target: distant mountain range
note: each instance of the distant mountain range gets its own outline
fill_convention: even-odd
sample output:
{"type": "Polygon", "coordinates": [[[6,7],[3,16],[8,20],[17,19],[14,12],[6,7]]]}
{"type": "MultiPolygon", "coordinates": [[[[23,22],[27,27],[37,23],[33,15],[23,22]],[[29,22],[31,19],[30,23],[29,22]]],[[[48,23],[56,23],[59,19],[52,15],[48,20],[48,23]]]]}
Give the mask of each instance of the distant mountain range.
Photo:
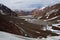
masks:
{"type": "MultiPolygon", "coordinates": [[[[34,17],[39,17],[39,16],[42,16],[43,19],[48,19],[46,18],[47,16],[45,16],[47,13],[49,14],[51,13],[51,14],[54,13],[53,15],[55,14],[58,13],[58,11],[56,11],[56,10],[59,10],[60,11],[60,3],[57,4],[54,4],[55,5],[47,6],[47,7],[43,7],[38,9],[38,8],[31,11],[23,11],[21,10],[20,12],[19,10],[12,11],[11,9],[2,4],[0,4],[0,12],[2,12],[4,15],[17,16],[18,15],[20,16],[20,15],[23,16],[23,15],[33,15],[34,17]],[[54,12],[51,12],[51,11],[54,11],[54,12]],[[55,10],[55,11],[54,11],[55,10]],[[56,11],[56,12],[55,11],[56,11]],[[54,12],[55,12],[55,13],[54,12]],[[45,17],[45,18],[44,18],[45,17]]],[[[49,16],[49,18],[52,18],[49,16]]],[[[60,13],[60,12],[59,12],[60,13]]],[[[60,15],[60,14],[59,15],[60,15]]]]}
{"type": "MultiPolygon", "coordinates": [[[[0,30],[14,34],[25,36],[27,37],[37,38],[37,37],[43,38],[44,37],[46,38],[47,36],[59,36],[60,35],[50,30],[47,30],[47,25],[48,25],[48,22],[46,23],[46,22],[44,22],[44,20],[47,20],[47,21],[53,20],[54,21],[54,19],[60,19],[60,4],[55,4],[56,5],[48,6],[48,7],[44,7],[40,9],[34,9],[34,10],[32,10],[31,12],[25,12],[25,11],[13,11],[9,8],[3,5],[3,4],[0,4],[0,15],[2,15],[2,16],[0,16],[0,30]],[[44,25],[36,25],[36,24],[33,24],[26,21],[23,19],[12,17],[11,16],[16,16],[16,15],[21,16],[21,15],[27,15],[28,14],[28,15],[33,15],[34,17],[37,17],[37,18],[41,16],[43,17],[39,18],[40,19],[39,22],[41,22],[40,24],[43,22],[44,22],[44,25]],[[4,15],[8,15],[8,16],[4,16],[4,15]],[[43,19],[42,22],[40,20],[43,19]],[[45,24],[47,24],[46,27],[45,24]],[[43,30],[46,29],[46,30],[43,30]],[[25,13],[26,13],[26,14],[25,13]]],[[[60,28],[55,27],[53,29],[59,29],[60,30],[60,28]]],[[[38,21],[38,20],[34,21],[36,23],[36,21],[38,21]]],[[[35,18],[33,20],[35,20],[35,18]]],[[[49,27],[48,29],[50,29],[49,27]]],[[[49,22],[52,23],[52,22],[49,22]]],[[[60,25],[59,25],[60,26],[60,25]]],[[[50,27],[50,26],[49,26],[50,27]]]]}

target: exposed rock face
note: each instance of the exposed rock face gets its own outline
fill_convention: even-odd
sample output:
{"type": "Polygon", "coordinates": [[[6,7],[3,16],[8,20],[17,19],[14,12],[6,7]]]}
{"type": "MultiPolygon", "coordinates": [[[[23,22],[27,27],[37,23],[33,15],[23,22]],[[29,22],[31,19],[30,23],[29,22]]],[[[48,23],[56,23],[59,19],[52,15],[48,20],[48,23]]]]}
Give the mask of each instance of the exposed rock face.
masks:
{"type": "Polygon", "coordinates": [[[30,15],[31,11],[26,11],[20,10],[22,11],[16,10],[15,11],[17,15],[18,16],[22,16],[31,15],[31,13],[30,15]]]}
{"type": "MultiPolygon", "coordinates": [[[[26,21],[22,19],[16,17],[12,17],[11,15],[13,15],[13,14],[8,14],[13,11],[8,11],[8,12],[4,11],[4,10],[8,10],[8,9],[5,9],[5,7],[2,7],[2,9],[1,9],[4,12],[4,14],[6,13],[9,13],[5,15],[2,15],[2,12],[0,12],[0,31],[5,31],[5,32],[13,33],[13,34],[22,35],[22,36],[34,37],[34,38],[37,38],[37,37],[46,37],[50,35],[50,36],[58,36],[58,34],[52,32],[52,31],[49,31],[49,30],[43,30],[43,26],[40,25],[33,24],[26,21]],[[10,16],[9,15],[10,15],[10,16]]],[[[57,9],[55,10],[55,8],[52,8],[52,9],[48,10],[49,8],[51,8],[51,7],[47,7],[41,10],[38,10],[38,11],[35,10],[36,12],[33,13],[36,14],[34,16],[37,15],[38,16],[38,14],[39,14],[39,17],[40,15],[43,17],[41,19],[46,19],[46,18],[48,19],[49,18],[49,19],[56,16],[59,16],[60,14],[59,14],[60,13],[60,9],[57,9]],[[46,13],[48,14],[48,13],[50,13],[50,11],[54,11],[51,13],[51,18],[49,14],[49,17],[47,18],[46,13]],[[37,12],[39,13],[37,14],[37,12]],[[40,12],[41,14],[39,14],[40,12]],[[45,18],[43,18],[44,16],[45,18]],[[55,11],[57,11],[55,12],[55,11]],[[52,14],[52,13],[54,13],[52,14]],[[57,14],[57,13],[59,13],[57,14]],[[45,15],[43,16],[43,15],[45,15]],[[54,10],[55,10],[55,11],[54,10]],[[39,11],[39,12],[38,12],[39,11]],[[52,15],[53,15],[53,16],[52,15]],[[46,16],[46,17],[45,17],[46,16]]],[[[53,6],[52,6],[53,7],[53,6]]],[[[57,8],[57,7],[56,7],[57,8]]],[[[9,9],[10,10],[10,9],[9,9]]]]}
{"type": "Polygon", "coordinates": [[[17,16],[24,16],[25,14],[25,12],[23,11],[17,11],[19,12],[14,11],[17,13],[17,16]]]}
{"type": "Polygon", "coordinates": [[[16,16],[16,13],[4,5],[2,4],[0,4],[0,14],[1,12],[3,16],[4,15],[16,16]]]}
{"type": "Polygon", "coordinates": [[[35,17],[38,16],[36,17],[42,16],[41,20],[42,19],[49,19],[56,16],[60,15],[60,4],[54,4],[56,5],[49,6],[42,9],[41,7],[41,9],[37,9],[32,12],[33,16],[35,17]],[[53,16],[52,17],[52,15],[53,15],[53,16]]]}
{"type": "Polygon", "coordinates": [[[60,15],[60,4],[56,4],[54,5],[49,7],[47,10],[45,8],[45,13],[43,17],[41,18],[46,19],[49,19],[60,15]],[[44,18],[44,17],[45,17],[46,18],[44,18]]]}
{"type": "Polygon", "coordinates": [[[56,30],[60,30],[60,28],[55,26],[52,26],[52,29],[56,30]]]}
{"type": "Polygon", "coordinates": [[[8,16],[4,16],[0,15],[0,22],[1,20],[0,25],[0,31],[3,31],[15,34],[24,36],[33,37],[35,38],[40,36],[43,37],[47,37],[49,35],[54,36],[58,36],[58,34],[52,32],[47,30],[42,30],[43,26],[38,25],[30,23],[18,18],[8,16]]]}
{"type": "Polygon", "coordinates": [[[33,17],[38,17],[43,15],[42,10],[34,9],[36,10],[33,10],[31,14],[32,14],[33,17]]]}

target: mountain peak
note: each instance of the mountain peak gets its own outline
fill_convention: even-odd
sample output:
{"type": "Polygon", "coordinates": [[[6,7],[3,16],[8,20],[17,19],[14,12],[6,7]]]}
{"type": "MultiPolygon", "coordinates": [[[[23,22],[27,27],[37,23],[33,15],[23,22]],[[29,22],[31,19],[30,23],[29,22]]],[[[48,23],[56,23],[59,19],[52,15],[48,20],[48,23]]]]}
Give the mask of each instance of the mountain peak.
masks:
{"type": "Polygon", "coordinates": [[[2,4],[0,4],[0,11],[2,15],[11,15],[9,16],[14,15],[16,14],[16,13],[6,6],[2,4]]]}

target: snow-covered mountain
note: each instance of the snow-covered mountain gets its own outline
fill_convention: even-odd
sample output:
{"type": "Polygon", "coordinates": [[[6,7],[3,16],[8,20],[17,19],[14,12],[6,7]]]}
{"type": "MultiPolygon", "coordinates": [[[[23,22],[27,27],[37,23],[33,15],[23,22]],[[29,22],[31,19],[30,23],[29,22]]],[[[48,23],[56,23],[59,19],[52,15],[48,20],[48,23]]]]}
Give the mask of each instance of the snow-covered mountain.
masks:
{"type": "MultiPolygon", "coordinates": [[[[7,7],[1,4],[0,6],[0,31],[3,31],[21,36],[21,35],[26,37],[36,38],[39,37],[39,38],[43,38],[43,37],[45,38],[49,36],[59,36],[60,34],[57,34],[60,33],[60,31],[56,29],[56,26],[53,26],[52,24],[54,24],[51,22],[52,19],[54,22],[55,23],[55,20],[59,20],[60,19],[60,4],[55,4],[56,5],[48,6],[48,7],[44,7],[40,9],[36,9],[32,11],[32,15],[37,18],[40,17],[39,19],[36,19],[34,18],[30,20],[30,22],[26,21],[24,19],[21,19],[19,17],[12,17],[11,15],[13,15],[13,11],[6,7],[7,7]],[[51,24],[50,26],[49,24],[51,24]],[[8,13],[6,14],[6,13],[8,13]],[[57,33],[57,32],[59,32],[57,33]],[[1,14],[2,14],[2,15],[1,14]],[[9,16],[10,15],[10,16],[9,16]],[[52,26],[51,26],[52,25],[52,26]],[[50,27],[51,26],[51,27],[50,27]],[[57,31],[56,30],[57,30],[57,31]]],[[[51,37],[49,37],[50,39],[51,37]]],[[[60,28],[57,28],[60,29],[60,28]]],[[[48,39],[48,38],[46,40],[48,39]]],[[[60,27],[60,26],[59,26],[60,27]]],[[[10,38],[10,37],[9,37],[10,38]]],[[[53,37],[52,37],[53,38],[53,37]]],[[[59,38],[58,39],[59,39],[59,38]]]]}
{"type": "Polygon", "coordinates": [[[49,20],[53,17],[60,15],[60,3],[52,5],[51,6],[43,7],[39,9],[36,9],[32,11],[33,16],[35,17],[38,16],[36,17],[42,16],[41,20],[42,19],[49,19],[49,20]]]}

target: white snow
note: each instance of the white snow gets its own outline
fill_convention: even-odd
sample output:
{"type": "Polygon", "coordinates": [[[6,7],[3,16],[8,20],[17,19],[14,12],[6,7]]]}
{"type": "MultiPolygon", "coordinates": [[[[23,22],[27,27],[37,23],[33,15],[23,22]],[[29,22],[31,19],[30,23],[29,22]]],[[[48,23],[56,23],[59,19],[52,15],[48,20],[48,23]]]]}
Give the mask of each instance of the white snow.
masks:
{"type": "Polygon", "coordinates": [[[12,34],[0,31],[0,40],[31,40],[33,38],[29,38],[25,37],[12,34]]]}
{"type": "MultiPolygon", "coordinates": [[[[60,30],[56,30],[52,29],[51,25],[50,27],[49,25],[47,29],[55,33],[60,35],[60,30]]],[[[57,25],[60,25],[60,23],[56,24],[52,24],[52,26],[60,27],[57,25]]]]}
{"type": "Polygon", "coordinates": [[[47,21],[55,19],[59,17],[60,16],[56,16],[52,18],[47,20],[47,21]]]}
{"type": "Polygon", "coordinates": [[[0,31],[0,40],[60,40],[60,36],[52,36],[54,37],[49,36],[46,38],[39,39],[41,38],[37,37],[39,38],[31,38],[20,36],[8,33],[0,31]]]}
{"type": "Polygon", "coordinates": [[[56,24],[52,24],[53,26],[57,26],[60,25],[60,23],[56,24]]]}
{"type": "Polygon", "coordinates": [[[47,12],[46,15],[47,16],[53,13],[54,12],[60,11],[58,9],[54,9],[54,10],[47,12]]]}

